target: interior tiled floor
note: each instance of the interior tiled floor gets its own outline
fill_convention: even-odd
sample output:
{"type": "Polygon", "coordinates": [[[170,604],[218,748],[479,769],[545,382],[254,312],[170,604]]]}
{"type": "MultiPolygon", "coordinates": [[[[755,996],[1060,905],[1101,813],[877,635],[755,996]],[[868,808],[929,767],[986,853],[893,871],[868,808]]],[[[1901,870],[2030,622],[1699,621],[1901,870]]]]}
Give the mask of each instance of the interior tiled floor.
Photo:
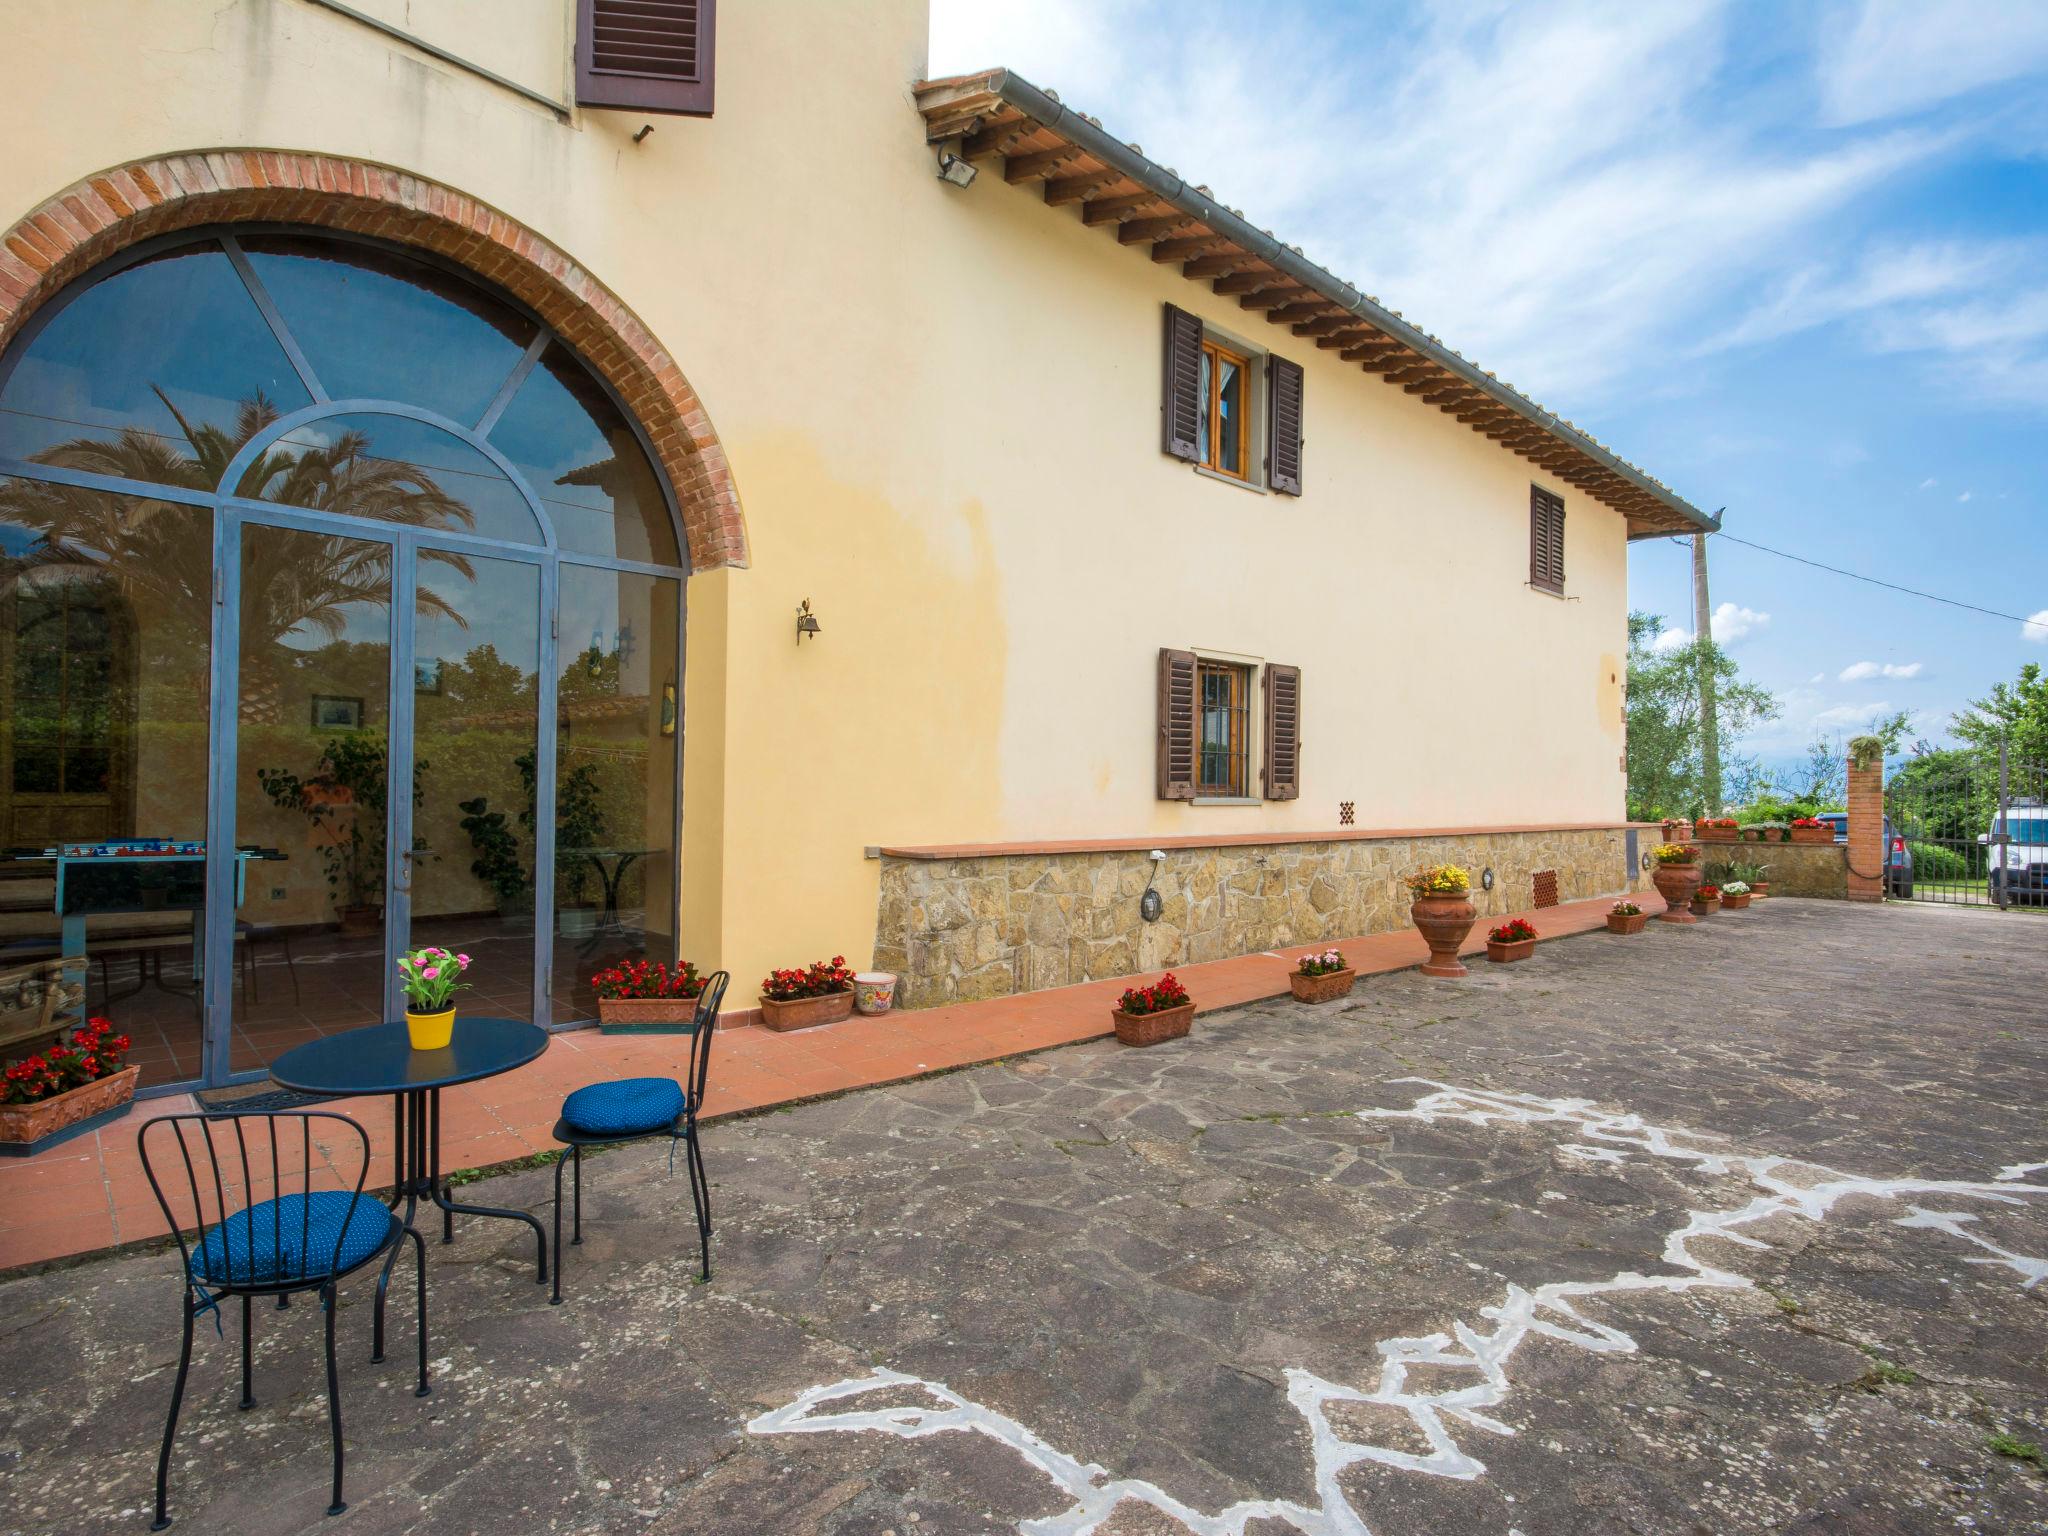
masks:
{"type": "MultiPolygon", "coordinates": [[[[1108,1034],[1111,1008],[1128,978],[980,1002],[863,1018],[784,1035],[756,1027],[721,1031],[715,1044],[706,1113],[715,1117],[902,1079],[1108,1034]]],[[[136,1137],[150,1117],[193,1109],[189,1095],[149,1099],[120,1121],[29,1158],[0,1160],[0,1269],[166,1235],[166,1226],[142,1171],[136,1137]]],[[[684,1071],[689,1041],[681,1036],[611,1035],[582,1028],[556,1033],[542,1057],[510,1074],[446,1090],[442,1098],[441,1166],[448,1170],[496,1165],[555,1148],[550,1132],[566,1093],[593,1080],[653,1075],[676,1077],[684,1071]]],[[[1183,967],[1178,972],[1203,1010],[1216,1010],[1285,994],[1294,959],[1319,944],[1183,967]]],[[[294,948],[301,984],[291,1015],[264,1034],[266,1043],[352,1027],[375,1015],[294,948]]],[[[1363,975],[1418,965],[1427,953],[1418,933],[1406,930],[1340,941],[1346,956],[1363,975]]],[[[354,1117],[369,1131],[373,1153],[367,1181],[372,1188],[391,1179],[392,1110],[384,1100],[340,1100],[326,1107],[354,1117]]],[[[1601,928],[1611,902],[1605,898],[1517,914],[1533,920],[1547,940],[1601,928]]],[[[257,982],[263,1006],[283,1009],[292,989],[267,970],[257,982]]],[[[1650,893],[1634,898],[1651,913],[1662,911],[1661,899],[1650,893]]],[[[1484,950],[1484,924],[1467,941],[1468,954],[1484,950]]],[[[338,977],[350,951],[336,944],[332,974],[338,977]]]]}
{"type": "MultiPolygon", "coordinates": [[[[382,1014],[382,963],[379,938],[257,929],[237,936],[230,1068],[237,1073],[261,1069],[283,1051],[318,1036],[351,1028],[382,1014]]],[[[133,1042],[130,1060],[153,1082],[198,1079],[201,1069],[200,1016],[189,944],[174,938],[157,948],[120,950],[88,966],[88,1008],[111,1017],[133,1042]]],[[[415,939],[473,955],[472,983],[461,1004],[471,1012],[522,1019],[532,1018],[532,927],[481,916],[417,922],[415,939]]],[[[563,937],[556,942],[554,1011],[559,1020],[589,1019],[595,1010],[587,975],[619,959],[641,953],[640,934],[629,932],[598,939],[563,937]]]]}

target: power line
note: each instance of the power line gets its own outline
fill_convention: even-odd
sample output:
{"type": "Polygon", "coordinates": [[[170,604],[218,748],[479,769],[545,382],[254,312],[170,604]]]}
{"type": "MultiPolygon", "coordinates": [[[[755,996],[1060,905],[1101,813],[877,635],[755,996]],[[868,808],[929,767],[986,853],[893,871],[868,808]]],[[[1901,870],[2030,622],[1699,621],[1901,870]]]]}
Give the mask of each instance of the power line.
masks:
{"type": "Polygon", "coordinates": [[[1763,545],[1717,530],[1712,535],[1743,546],[1838,575],[1919,598],[2018,623],[2024,627],[2043,628],[2035,619],[1911,588],[1763,545]]]}

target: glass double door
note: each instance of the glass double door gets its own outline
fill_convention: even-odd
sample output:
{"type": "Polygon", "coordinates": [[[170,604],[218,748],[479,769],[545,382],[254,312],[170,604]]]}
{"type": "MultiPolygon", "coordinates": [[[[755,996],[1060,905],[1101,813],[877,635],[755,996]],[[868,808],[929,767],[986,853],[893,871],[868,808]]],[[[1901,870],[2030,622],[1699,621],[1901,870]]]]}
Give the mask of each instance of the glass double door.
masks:
{"type": "Polygon", "coordinates": [[[301,1041],[400,1014],[396,956],[429,944],[469,958],[466,1010],[546,1023],[552,945],[542,871],[552,868],[555,776],[553,680],[543,665],[543,629],[555,605],[556,570],[543,559],[443,544],[403,527],[347,535],[312,519],[302,525],[227,514],[220,533],[239,610],[219,668],[232,725],[215,747],[216,796],[233,818],[228,848],[209,861],[208,1080],[256,1071],[301,1041]]]}

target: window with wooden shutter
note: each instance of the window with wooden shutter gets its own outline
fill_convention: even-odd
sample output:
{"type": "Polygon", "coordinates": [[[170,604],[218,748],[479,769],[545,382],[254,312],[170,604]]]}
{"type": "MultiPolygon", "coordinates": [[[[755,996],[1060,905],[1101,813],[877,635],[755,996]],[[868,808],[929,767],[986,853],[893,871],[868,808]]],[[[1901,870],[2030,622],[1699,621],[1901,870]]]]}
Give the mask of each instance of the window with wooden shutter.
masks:
{"type": "Polygon", "coordinates": [[[576,64],[577,101],[581,106],[708,117],[713,114],[714,72],[714,23],[716,0],[579,0],[576,64]]]}
{"type": "Polygon", "coordinates": [[[1560,496],[1532,485],[1530,505],[1530,585],[1561,594],[1564,589],[1564,505],[1560,496]]]}
{"type": "Polygon", "coordinates": [[[1162,399],[1163,451],[1174,457],[1194,462],[1202,457],[1201,439],[1206,403],[1203,398],[1203,327],[1200,319],[1168,303],[1165,307],[1163,395],[1162,399]]]}
{"type": "Polygon", "coordinates": [[[1302,368],[1289,360],[1275,356],[1268,361],[1268,483],[1273,492],[1301,495],[1302,433],[1304,377],[1302,368]]]}
{"type": "Polygon", "coordinates": [[[1196,792],[1196,731],[1197,659],[1192,652],[1162,648],[1159,654],[1157,684],[1157,794],[1161,800],[1193,800],[1196,792]]]}
{"type": "Polygon", "coordinates": [[[1299,667],[1268,663],[1265,668],[1264,797],[1271,801],[1298,799],[1300,788],[1300,764],[1301,672],[1299,667]]]}

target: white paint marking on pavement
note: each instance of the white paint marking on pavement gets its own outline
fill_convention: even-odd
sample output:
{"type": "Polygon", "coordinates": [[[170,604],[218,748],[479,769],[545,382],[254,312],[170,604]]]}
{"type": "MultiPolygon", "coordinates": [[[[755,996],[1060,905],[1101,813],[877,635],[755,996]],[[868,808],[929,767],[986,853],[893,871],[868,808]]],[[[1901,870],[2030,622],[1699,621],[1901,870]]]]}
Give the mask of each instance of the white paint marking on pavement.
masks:
{"type": "MultiPolygon", "coordinates": [[[[1534,1335],[1598,1353],[1633,1353],[1638,1346],[1630,1334],[1578,1312],[1574,1302],[1597,1296],[1643,1292],[1682,1293],[1697,1288],[1750,1289],[1751,1280],[1695,1257],[1689,1244],[1710,1237],[1754,1249],[1771,1245],[1735,1229],[1779,1216],[1820,1221],[1849,1196],[1891,1201],[1918,1194],[2020,1205],[2048,1187],[2021,1182],[2048,1162],[2008,1165],[1993,1182],[1861,1178],[1781,1156],[1747,1156],[1691,1144],[1725,1139],[1598,1110],[1590,1101],[1458,1088],[1424,1079],[1400,1079],[1433,1089],[1404,1110],[1360,1110],[1361,1119],[1455,1120],[1479,1126],[1565,1124],[1592,1145],[1567,1144],[1563,1150],[1595,1164],[1624,1161],[1629,1150],[1688,1164],[1705,1175],[1743,1177],[1761,1193],[1732,1210],[1695,1211],[1666,1236],[1662,1259],[1679,1274],[1648,1276],[1628,1270],[1602,1281],[1549,1282],[1532,1290],[1510,1283],[1500,1304],[1478,1309],[1489,1329],[1456,1320],[1447,1332],[1382,1341],[1380,1379],[1370,1391],[1333,1383],[1297,1367],[1286,1371],[1288,1400],[1307,1423],[1320,1508],[1272,1499],[1238,1501],[1214,1515],[1203,1514],[1147,1482],[1111,1479],[1106,1469],[1059,1451],[1021,1423],[934,1382],[887,1369],[809,1389],[786,1406],[749,1421],[750,1433],[880,1432],[910,1439],[945,1432],[978,1433],[1011,1449],[1075,1501],[1065,1512],[1019,1523],[1021,1536],[1091,1536],[1123,1499],[1153,1507],[1202,1536],[1243,1536],[1250,1521],[1278,1519],[1305,1536],[1373,1536],[1339,1484],[1340,1474],[1362,1461],[1468,1481],[1485,1473],[1485,1464],[1457,1443],[1450,1423],[1504,1436],[1516,1431],[1490,1414],[1512,1391],[1507,1369],[1519,1347],[1534,1335]],[[1331,1403],[1371,1404],[1402,1411],[1431,1448],[1425,1455],[1345,1438],[1328,1422],[1331,1403]],[[928,1393],[944,1407],[895,1406],[823,1412],[829,1405],[880,1390],[908,1388],[928,1393]],[[1418,1366],[1470,1371],[1471,1384],[1430,1392],[1409,1387],[1408,1374],[1418,1366]]],[[[1941,1230],[1995,1255],[1964,1262],[2011,1268],[2029,1289],[2048,1274],[2048,1261],[2013,1253],[1969,1231],[1975,1215],[1910,1207],[1897,1226],[1941,1230]]]]}

